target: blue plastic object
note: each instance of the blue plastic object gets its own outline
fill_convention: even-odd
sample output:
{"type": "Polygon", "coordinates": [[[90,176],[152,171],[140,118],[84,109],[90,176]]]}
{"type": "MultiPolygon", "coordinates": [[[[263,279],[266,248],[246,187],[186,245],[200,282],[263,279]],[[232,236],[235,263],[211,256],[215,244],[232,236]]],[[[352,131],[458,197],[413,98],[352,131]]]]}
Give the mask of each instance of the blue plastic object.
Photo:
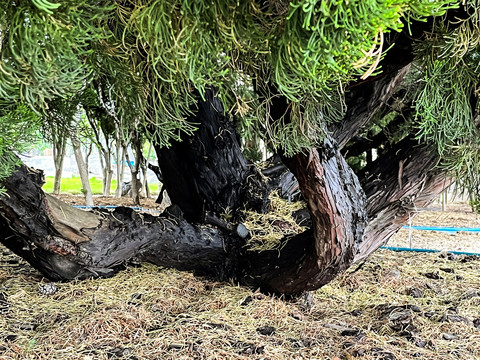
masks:
{"type": "Polygon", "coordinates": [[[455,227],[451,227],[431,226],[406,226],[408,225],[402,227],[404,228],[416,230],[419,230],[436,231],[452,233],[461,231],[470,232],[480,232],[480,228],[473,228],[455,227]]]}
{"type": "MultiPolygon", "coordinates": [[[[437,253],[441,252],[441,250],[429,249],[411,248],[399,247],[390,247],[384,246],[386,247],[381,247],[381,249],[392,250],[390,251],[415,252],[433,253],[437,253]]],[[[451,253],[457,255],[475,255],[480,256],[480,253],[463,252],[459,251],[446,251],[447,253],[451,253]]]]}

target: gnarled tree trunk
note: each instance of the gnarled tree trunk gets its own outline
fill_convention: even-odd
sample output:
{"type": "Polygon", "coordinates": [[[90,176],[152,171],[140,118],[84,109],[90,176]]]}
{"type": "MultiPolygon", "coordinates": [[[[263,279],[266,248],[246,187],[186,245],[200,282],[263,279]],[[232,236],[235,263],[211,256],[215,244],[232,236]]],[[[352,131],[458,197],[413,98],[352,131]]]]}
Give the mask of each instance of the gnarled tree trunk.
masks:
{"type": "Polygon", "coordinates": [[[200,125],[195,135],[173,144],[169,149],[155,147],[164,182],[173,205],[158,217],[137,213],[127,208],[118,208],[112,212],[102,211],[85,212],[74,209],[41,191],[41,174],[23,167],[3,182],[9,194],[0,199],[0,226],[7,234],[1,242],[26,259],[46,276],[55,280],[112,275],[130,261],[148,261],[159,265],[194,271],[223,279],[232,278],[242,283],[278,293],[297,294],[318,288],[381,245],[388,236],[402,225],[396,212],[407,209],[417,200],[422,207],[447,184],[432,167],[437,159],[426,149],[406,148],[405,152],[393,151],[382,156],[360,175],[361,181],[345,161],[334,138],[326,138],[321,147],[288,159],[288,165],[296,177],[283,168],[263,172],[263,177],[242,155],[239,138],[233,126],[223,113],[221,104],[212,91],[208,91],[192,121],[200,125]],[[291,189],[300,188],[310,215],[310,228],[296,236],[285,236],[279,249],[257,252],[245,250],[245,242],[249,235],[242,225],[244,210],[263,212],[269,208],[268,194],[277,189],[291,189]],[[399,175],[397,164],[403,160],[403,173],[399,175]],[[411,151],[423,154],[419,162],[411,151]]]}

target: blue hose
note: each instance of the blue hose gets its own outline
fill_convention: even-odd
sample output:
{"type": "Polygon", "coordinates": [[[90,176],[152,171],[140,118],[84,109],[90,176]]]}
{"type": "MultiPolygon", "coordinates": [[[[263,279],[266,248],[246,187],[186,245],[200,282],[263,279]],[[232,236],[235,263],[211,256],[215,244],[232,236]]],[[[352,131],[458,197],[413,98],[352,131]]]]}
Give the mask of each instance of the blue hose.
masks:
{"type": "MultiPolygon", "coordinates": [[[[109,205],[90,206],[82,205],[73,205],[73,207],[83,209],[91,209],[95,208],[108,209],[114,209],[118,207],[119,206],[109,205]]],[[[130,207],[126,206],[126,207],[136,210],[148,212],[159,212],[159,211],[155,209],[151,209],[139,207],[130,207]]]]}
{"type": "MultiPolygon", "coordinates": [[[[389,247],[385,246],[379,248],[393,251],[402,252],[416,252],[433,253],[437,253],[441,252],[441,250],[429,249],[413,248],[397,247],[389,247]]],[[[480,256],[480,253],[465,252],[457,251],[447,251],[445,252],[457,255],[475,255],[480,256]]]]}
{"type": "MultiPolygon", "coordinates": [[[[85,209],[98,208],[113,209],[117,207],[117,206],[112,205],[108,205],[100,206],[102,205],[96,206],[76,205],[73,205],[73,207],[78,208],[85,209]]],[[[138,207],[130,207],[132,209],[137,210],[141,210],[144,208],[138,207]]]]}
{"type": "Polygon", "coordinates": [[[423,230],[434,231],[447,232],[449,233],[462,231],[469,232],[480,232],[480,228],[474,228],[454,227],[447,227],[427,226],[406,226],[408,225],[402,227],[404,228],[416,230],[423,230]]]}

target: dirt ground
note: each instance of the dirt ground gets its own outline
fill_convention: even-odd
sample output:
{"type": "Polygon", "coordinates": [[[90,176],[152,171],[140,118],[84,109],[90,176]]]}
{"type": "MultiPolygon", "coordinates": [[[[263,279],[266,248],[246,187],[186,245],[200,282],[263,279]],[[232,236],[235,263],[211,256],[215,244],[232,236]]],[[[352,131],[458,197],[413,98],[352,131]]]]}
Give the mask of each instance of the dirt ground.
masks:
{"type": "MultiPolygon", "coordinates": [[[[138,206],[133,204],[133,199],[129,197],[123,197],[117,198],[113,196],[93,196],[94,204],[96,206],[107,206],[111,205],[118,206],[138,206]]],[[[62,194],[57,196],[59,198],[64,201],[73,205],[85,205],[85,198],[82,196],[66,194],[62,194]]],[[[156,197],[154,198],[140,198],[140,207],[148,209],[152,209],[159,210],[163,209],[164,204],[158,204],[154,201],[156,201],[156,197]]]]}
{"type": "MultiPolygon", "coordinates": [[[[23,359],[93,360],[122,359],[136,360],[185,359],[254,359],[271,360],[304,359],[349,360],[353,359],[380,360],[479,360],[480,353],[480,257],[442,253],[432,254],[379,250],[361,266],[355,266],[323,288],[298,299],[288,300],[268,295],[230,283],[223,283],[197,277],[190,273],[160,268],[149,264],[127,268],[112,278],[58,283],[51,283],[22,260],[0,245],[0,360],[23,359]]],[[[476,216],[460,206],[443,213],[436,211],[422,212],[411,224],[457,226],[478,226],[476,216]]],[[[450,247],[459,240],[447,234],[438,242],[428,239],[425,243],[432,247],[442,244],[450,247]]],[[[414,233],[419,245],[427,231],[414,233]]],[[[395,240],[400,242],[405,235],[402,229],[395,240]]],[[[103,205],[114,203],[110,198],[101,200],[103,205]]]]}

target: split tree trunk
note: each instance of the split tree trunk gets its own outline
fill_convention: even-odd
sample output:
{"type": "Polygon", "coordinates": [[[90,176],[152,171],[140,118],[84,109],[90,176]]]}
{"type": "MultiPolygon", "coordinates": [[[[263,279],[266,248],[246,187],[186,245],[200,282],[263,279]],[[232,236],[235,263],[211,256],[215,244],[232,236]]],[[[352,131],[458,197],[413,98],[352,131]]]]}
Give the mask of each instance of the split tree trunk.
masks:
{"type": "Polygon", "coordinates": [[[94,120],[90,118],[91,114],[89,112],[88,120],[93,131],[95,138],[95,145],[98,151],[101,165],[103,178],[102,183],[103,186],[102,191],[103,196],[109,196],[111,191],[111,183],[113,175],[112,164],[112,142],[110,137],[108,133],[104,130],[102,126],[98,126],[94,120]]]}

